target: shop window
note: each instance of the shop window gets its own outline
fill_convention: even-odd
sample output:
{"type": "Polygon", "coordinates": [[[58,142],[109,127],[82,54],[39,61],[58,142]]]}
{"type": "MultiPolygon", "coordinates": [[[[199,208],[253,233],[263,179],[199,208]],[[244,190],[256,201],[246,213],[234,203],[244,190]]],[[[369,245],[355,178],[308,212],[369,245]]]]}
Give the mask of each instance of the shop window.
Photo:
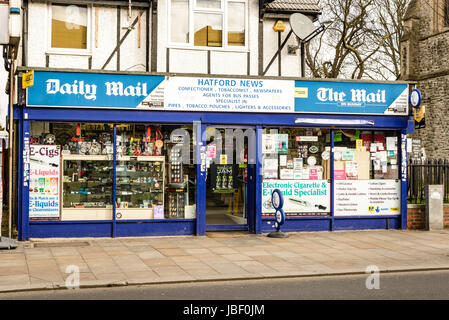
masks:
{"type": "Polygon", "coordinates": [[[243,1],[219,0],[170,0],[170,41],[174,44],[178,44],[197,47],[216,47],[225,48],[230,46],[235,47],[245,47],[247,34],[247,2],[243,1]],[[189,23],[191,18],[193,23],[189,23]],[[192,39],[189,38],[192,33],[192,39]]]}
{"type": "Polygon", "coordinates": [[[284,196],[284,212],[288,215],[330,215],[330,139],[331,135],[329,129],[309,128],[265,128],[262,134],[262,172],[263,176],[262,189],[262,209],[263,215],[271,215],[275,212],[271,204],[271,194],[274,189],[280,189],[284,196]]]}
{"type": "MultiPolygon", "coordinates": [[[[30,219],[49,220],[111,220],[114,201],[114,132],[112,124],[85,123],[53,123],[33,122],[31,126],[30,165],[30,219]]],[[[164,219],[173,218],[182,219],[195,217],[196,170],[193,164],[192,127],[176,126],[117,125],[116,147],[115,190],[116,220],[164,219]]]]}
{"type": "Polygon", "coordinates": [[[118,125],[117,130],[117,161],[116,176],[117,189],[116,194],[117,218],[122,220],[131,219],[182,219],[195,217],[196,171],[193,162],[192,126],[179,126],[163,125],[159,126],[147,125],[118,125]]]}
{"type": "Polygon", "coordinates": [[[398,179],[398,138],[396,132],[376,131],[346,130],[336,130],[334,136],[334,178],[337,180],[357,180],[380,179],[398,179]]]}
{"type": "Polygon", "coordinates": [[[194,16],[195,25],[194,32],[194,46],[205,46],[222,47],[222,16],[215,14],[200,13],[196,13],[194,16]]]}
{"type": "Polygon", "coordinates": [[[228,46],[245,46],[245,4],[240,2],[228,2],[228,46]]]}
{"type": "Polygon", "coordinates": [[[113,164],[113,128],[111,124],[52,123],[33,122],[31,126],[30,165],[30,219],[84,220],[112,220],[113,164]]]}
{"type": "Polygon", "coordinates": [[[400,160],[398,150],[398,133],[394,131],[335,130],[334,135],[334,148],[335,216],[374,215],[397,215],[400,211],[400,189],[399,170],[400,160]]]}
{"type": "Polygon", "coordinates": [[[171,0],[171,17],[170,21],[171,31],[171,41],[175,43],[180,43],[185,44],[189,43],[189,0],[171,0]]]}
{"type": "Polygon", "coordinates": [[[87,6],[77,5],[70,5],[52,4],[50,8],[51,22],[51,40],[50,47],[53,49],[79,49],[83,50],[88,49],[88,29],[89,19],[87,6]]]}

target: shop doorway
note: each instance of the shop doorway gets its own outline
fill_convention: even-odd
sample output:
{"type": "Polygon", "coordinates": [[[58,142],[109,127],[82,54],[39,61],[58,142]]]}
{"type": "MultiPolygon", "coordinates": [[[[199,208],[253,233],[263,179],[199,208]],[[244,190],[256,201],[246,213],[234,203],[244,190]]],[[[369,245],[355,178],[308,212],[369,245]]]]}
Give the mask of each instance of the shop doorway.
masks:
{"type": "Polygon", "coordinates": [[[254,218],[254,193],[255,151],[255,131],[251,128],[229,127],[207,127],[206,132],[207,152],[206,169],[207,167],[206,182],[206,231],[243,230],[252,230],[254,218]]]}

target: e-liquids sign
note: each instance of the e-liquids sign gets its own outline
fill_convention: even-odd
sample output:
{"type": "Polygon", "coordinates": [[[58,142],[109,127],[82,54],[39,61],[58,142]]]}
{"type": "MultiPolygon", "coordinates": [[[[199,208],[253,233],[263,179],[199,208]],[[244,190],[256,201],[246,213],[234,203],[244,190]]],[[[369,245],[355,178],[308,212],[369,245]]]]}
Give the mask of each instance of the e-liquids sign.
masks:
{"type": "Polygon", "coordinates": [[[283,209],[286,215],[328,215],[330,212],[330,186],[327,180],[276,180],[266,180],[262,182],[262,213],[265,215],[275,214],[275,210],[272,205],[271,201],[271,197],[273,190],[278,189],[282,192],[284,199],[285,199],[283,209]]]}
{"type": "Polygon", "coordinates": [[[59,219],[60,185],[60,145],[30,145],[30,176],[29,191],[29,215],[30,219],[59,219]]]}

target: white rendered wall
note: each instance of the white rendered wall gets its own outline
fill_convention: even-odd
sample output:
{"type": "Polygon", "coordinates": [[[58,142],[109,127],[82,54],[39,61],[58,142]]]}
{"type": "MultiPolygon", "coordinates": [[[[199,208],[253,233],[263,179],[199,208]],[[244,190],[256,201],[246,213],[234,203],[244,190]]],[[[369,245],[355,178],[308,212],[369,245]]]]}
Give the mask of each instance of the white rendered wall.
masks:
{"type": "MultiPolygon", "coordinates": [[[[90,14],[91,21],[90,26],[90,51],[82,54],[73,53],[65,54],[52,54],[49,45],[50,30],[49,11],[49,7],[44,3],[30,2],[28,8],[29,15],[28,42],[28,66],[42,67],[46,67],[46,53],[50,52],[49,67],[56,68],[67,68],[88,69],[89,56],[92,55],[92,69],[101,69],[117,44],[117,8],[113,7],[98,7],[98,39],[96,39],[96,34],[95,30],[96,22],[96,7],[91,7],[90,14]]],[[[146,61],[146,9],[140,9],[144,11],[140,20],[140,48],[138,48],[138,23],[133,29],[120,47],[120,70],[139,71],[145,71],[146,61]]],[[[121,19],[121,27],[120,34],[121,38],[127,30],[122,28],[130,26],[137,16],[138,12],[137,8],[133,8],[131,19],[128,19],[128,8],[122,8],[120,13],[121,19]]],[[[116,55],[115,53],[105,70],[117,70],[117,64],[116,55]]]]}
{"type": "Polygon", "coordinates": [[[211,74],[226,74],[247,75],[247,52],[234,52],[213,51],[211,54],[211,74]]]}
{"type": "MultiPolygon", "coordinates": [[[[285,76],[300,77],[301,73],[300,56],[300,49],[297,50],[295,55],[289,55],[287,49],[288,45],[298,46],[298,43],[294,34],[292,34],[281,52],[281,76],[285,76]]],[[[278,19],[264,18],[263,35],[264,40],[263,53],[264,51],[263,59],[264,63],[263,68],[264,70],[278,49],[278,33],[273,30],[273,27],[278,19]]],[[[265,75],[270,76],[278,76],[278,59],[276,59],[268,70],[265,75]]],[[[285,31],[281,33],[281,44],[287,36],[290,30],[290,26],[288,20],[283,20],[285,27],[285,31]]]]}
{"type": "MultiPolygon", "coordinates": [[[[0,66],[0,125],[5,128],[6,126],[6,117],[8,113],[8,97],[5,93],[6,84],[8,76],[8,72],[4,69],[3,59],[2,57],[1,62],[2,62],[0,66]]],[[[3,46],[0,46],[0,49],[3,50],[3,46]]]]}
{"type": "MultiPolygon", "coordinates": [[[[170,49],[169,64],[169,72],[190,73],[207,73],[207,51],[196,50],[170,49]]],[[[165,72],[165,66],[163,70],[157,70],[160,72],[165,72]]],[[[164,61],[166,56],[164,53],[164,61]]]]}
{"type": "MultiPolygon", "coordinates": [[[[140,28],[140,49],[138,41],[139,29],[139,23],[138,21],[123,43],[120,50],[120,70],[127,71],[146,71],[146,13],[147,15],[146,9],[141,9],[140,28]]],[[[121,11],[121,39],[128,30],[123,28],[130,27],[138,16],[138,8],[133,8],[131,12],[131,18],[128,18],[128,10],[123,8],[121,11]]]]}

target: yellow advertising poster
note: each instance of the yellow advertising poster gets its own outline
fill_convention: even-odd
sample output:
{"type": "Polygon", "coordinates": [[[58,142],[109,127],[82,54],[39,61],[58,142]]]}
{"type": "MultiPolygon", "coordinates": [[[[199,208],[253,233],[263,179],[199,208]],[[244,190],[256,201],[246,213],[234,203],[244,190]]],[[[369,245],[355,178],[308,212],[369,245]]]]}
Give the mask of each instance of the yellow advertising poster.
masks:
{"type": "Polygon", "coordinates": [[[294,92],[295,94],[295,98],[308,98],[308,88],[306,87],[296,87],[294,92]]]}
{"type": "Polygon", "coordinates": [[[227,164],[227,155],[223,155],[223,153],[220,157],[220,164],[224,165],[227,164]]]}
{"type": "Polygon", "coordinates": [[[34,85],[34,70],[22,74],[22,88],[24,89],[30,87],[34,85]]]}

